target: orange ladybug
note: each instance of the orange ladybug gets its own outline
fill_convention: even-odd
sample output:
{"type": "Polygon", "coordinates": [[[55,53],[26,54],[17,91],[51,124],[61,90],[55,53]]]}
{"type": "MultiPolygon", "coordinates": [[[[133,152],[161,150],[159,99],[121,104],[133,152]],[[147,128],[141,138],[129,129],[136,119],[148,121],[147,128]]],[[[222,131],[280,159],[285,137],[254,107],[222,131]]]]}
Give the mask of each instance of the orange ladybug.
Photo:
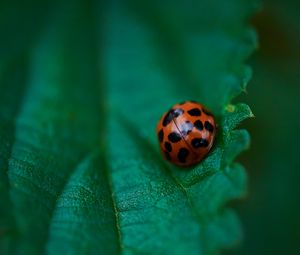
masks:
{"type": "Polygon", "coordinates": [[[209,152],[213,144],[216,133],[216,125],[214,117],[203,105],[192,101],[187,101],[182,103],[174,105],[171,109],[162,116],[157,126],[156,130],[161,150],[165,158],[169,161],[180,166],[191,166],[201,161],[209,152]]]}

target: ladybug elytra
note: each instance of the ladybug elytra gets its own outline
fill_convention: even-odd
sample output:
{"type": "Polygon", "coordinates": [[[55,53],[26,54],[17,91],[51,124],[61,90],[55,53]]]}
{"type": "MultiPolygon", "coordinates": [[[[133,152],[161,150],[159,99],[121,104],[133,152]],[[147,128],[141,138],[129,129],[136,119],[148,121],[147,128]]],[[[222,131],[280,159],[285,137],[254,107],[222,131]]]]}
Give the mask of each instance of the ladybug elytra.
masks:
{"type": "Polygon", "coordinates": [[[156,130],[161,150],[165,158],[169,161],[180,166],[191,166],[201,161],[205,157],[212,147],[216,133],[216,126],[214,116],[201,104],[191,101],[187,101],[183,103],[174,105],[170,110],[163,115],[158,124],[156,130]]]}

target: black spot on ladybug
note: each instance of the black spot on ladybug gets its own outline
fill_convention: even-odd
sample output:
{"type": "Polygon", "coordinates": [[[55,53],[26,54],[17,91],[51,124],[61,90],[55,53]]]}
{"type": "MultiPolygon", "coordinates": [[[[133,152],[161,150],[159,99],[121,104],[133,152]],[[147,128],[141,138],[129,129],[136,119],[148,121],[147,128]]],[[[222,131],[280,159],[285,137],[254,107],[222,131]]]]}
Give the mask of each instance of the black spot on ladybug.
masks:
{"type": "Polygon", "coordinates": [[[164,137],[164,134],[163,129],[161,129],[158,134],[159,143],[160,142],[162,142],[164,137]]]}
{"type": "Polygon", "coordinates": [[[206,121],[205,121],[204,125],[205,129],[209,131],[209,132],[213,132],[214,131],[214,127],[210,122],[206,121]]]}
{"type": "Polygon", "coordinates": [[[172,109],[168,111],[168,112],[165,116],[163,120],[163,126],[167,126],[174,118],[176,118],[182,114],[184,113],[183,109],[179,108],[175,108],[177,109],[172,109]]]}
{"type": "Polygon", "coordinates": [[[179,133],[175,132],[171,132],[168,136],[169,141],[174,142],[172,143],[176,143],[180,141],[181,139],[181,137],[179,133]]]}
{"type": "Polygon", "coordinates": [[[165,151],[164,152],[165,156],[167,160],[171,160],[171,156],[170,156],[169,152],[165,151]]]}
{"type": "Polygon", "coordinates": [[[180,131],[182,134],[184,136],[188,135],[192,130],[193,129],[193,125],[190,121],[186,121],[180,125],[180,131]]]}
{"type": "Polygon", "coordinates": [[[187,156],[189,155],[189,150],[186,148],[180,148],[180,149],[177,156],[178,160],[182,163],[185,163],[186,161],[187,156]]]}
{"type": "Polygon", "coordinates": [[[202,110],[205,114],[209,116],[213,116],[213,114],[207,109],[203,107],[202,110]]]}
{"type": "Polygon", "coordinates": [[[188,114],[191,116],[201,116],[201,110],[198,108],[194,108],[190,110],[189,109],[188,114]]]}
{"type": "Polygon", "coordinates": [[[172,150],[172,146],[171,143],[167,142],[165,142],[164,145],[165,149],[169,152],[173,151],[172,150]]]}
{"type": "Polygon", "coordinates": [[[169,110],[165,116],[162,123],[164,127],[165,126],[166,126],[172,121],[173,117],[172,110],[169,110]]]}
{"type": "Polygon", "coordinates": [[[200,131],[204,130],[203,129],[203,122],[202,124],[201,120],[198,120],[194,122],[194,125],[196,128],[197,129],[200,131]]]}
{"type": "Polygon", "coordinates": [[[208,140],[200,138],[194,138],[191,142],[191,143],[194,148],[207,147],[208,145],[208,140]]]}

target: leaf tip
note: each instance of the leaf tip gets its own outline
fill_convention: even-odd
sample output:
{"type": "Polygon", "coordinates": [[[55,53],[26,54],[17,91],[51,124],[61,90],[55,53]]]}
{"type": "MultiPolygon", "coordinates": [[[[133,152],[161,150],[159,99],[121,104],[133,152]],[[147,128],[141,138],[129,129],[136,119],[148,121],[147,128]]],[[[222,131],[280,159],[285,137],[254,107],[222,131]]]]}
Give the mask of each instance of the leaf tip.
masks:
{"type": "Polygon", "coordinates": [[[225,111],[231,113],[233,113],[235,110],[236,106],[232,104],[229,104],[225,106],[225,111]]]}

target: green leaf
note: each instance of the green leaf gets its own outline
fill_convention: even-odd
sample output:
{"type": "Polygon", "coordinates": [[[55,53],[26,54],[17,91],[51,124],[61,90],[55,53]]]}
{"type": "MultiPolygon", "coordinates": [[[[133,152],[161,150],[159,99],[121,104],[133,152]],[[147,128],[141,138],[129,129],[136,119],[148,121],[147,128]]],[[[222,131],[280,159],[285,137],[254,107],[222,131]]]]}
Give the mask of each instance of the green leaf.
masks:
{"type": "Polygon", "coordinates": [[[0,156],[1,191],[0,252],[11,254],[213,254],[238,242],[241,238],[241,229],[235,213],[225,204],[246,194],[246,175],[242,166],[234,162],[235,157],[249,145],[249,134],[244,130],[234,130],[243,119],[253,116],[249,107],[243,104],[232,105],[230,100],[243,91],[251,75],[249,67],[245,66],[244,62],[255,47],[255,34],[247,23],[256,6],[245,0],[231,0],[225,4],[221,2],[200,1],[193,6],[189,3],[169,1],[134,1],[106,3],[76,0],[73,4],[52,2],[51,14],[38,31],[29,33],[30,39],[25,49],[19,48],[1,62],[0,69],[1,94],[0,99],[0,156]],[[173,104],[188,99],[194,99],[207,105],[216,115],[219,128],[215,145],[207,158],[200,164],[189,169],[181,169],[165,162],[159,153],[155,131],[156,124],[161,114],[173,104]]]}

